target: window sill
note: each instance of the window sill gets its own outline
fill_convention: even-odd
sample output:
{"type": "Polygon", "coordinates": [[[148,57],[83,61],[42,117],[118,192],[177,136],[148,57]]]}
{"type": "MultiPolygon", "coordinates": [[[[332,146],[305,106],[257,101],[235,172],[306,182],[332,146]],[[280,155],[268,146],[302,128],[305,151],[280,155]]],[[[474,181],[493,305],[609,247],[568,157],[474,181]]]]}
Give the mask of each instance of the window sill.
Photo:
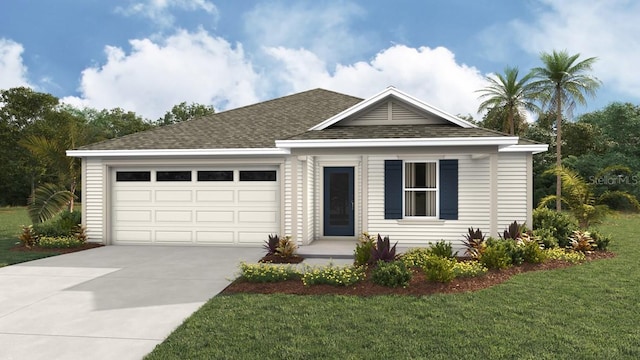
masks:
{"type": "Polygon", "coordinates": [[[409,218],[399,219],[397,220],[398,224],[410,224],[414,225],[419,224],[427,224],[431,225],[436,224],[444,224],[445,220],[434,218],[419,218],[415,217],[417,218],[409,218]]]}

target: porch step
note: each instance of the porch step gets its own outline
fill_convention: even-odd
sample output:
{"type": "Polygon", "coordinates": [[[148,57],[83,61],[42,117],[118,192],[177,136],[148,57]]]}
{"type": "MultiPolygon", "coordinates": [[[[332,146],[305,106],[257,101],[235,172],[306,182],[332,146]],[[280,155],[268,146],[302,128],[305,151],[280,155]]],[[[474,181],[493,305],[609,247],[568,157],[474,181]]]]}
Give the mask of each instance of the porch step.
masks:
{"type": "Polygon", "coordinates": [[[312,258],[321,259],[353,259],[353,252],[355,248],[355,242],[351,241],[325,240],[317,240],[308,245],[299,246],[297,253],[302,257],[312,259],[312,258]]]}

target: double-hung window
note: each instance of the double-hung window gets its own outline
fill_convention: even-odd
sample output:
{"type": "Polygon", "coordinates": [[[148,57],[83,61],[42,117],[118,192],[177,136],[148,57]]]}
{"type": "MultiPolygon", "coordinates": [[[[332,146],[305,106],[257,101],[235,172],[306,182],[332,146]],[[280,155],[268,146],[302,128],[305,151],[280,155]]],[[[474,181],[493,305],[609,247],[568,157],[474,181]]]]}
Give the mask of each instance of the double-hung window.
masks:
{"type": "Polygon", "coordinates": [[[438,162],[404,162],[404,217],[438,217],[438,193],[439,189],[438,178],[438,162]]]}

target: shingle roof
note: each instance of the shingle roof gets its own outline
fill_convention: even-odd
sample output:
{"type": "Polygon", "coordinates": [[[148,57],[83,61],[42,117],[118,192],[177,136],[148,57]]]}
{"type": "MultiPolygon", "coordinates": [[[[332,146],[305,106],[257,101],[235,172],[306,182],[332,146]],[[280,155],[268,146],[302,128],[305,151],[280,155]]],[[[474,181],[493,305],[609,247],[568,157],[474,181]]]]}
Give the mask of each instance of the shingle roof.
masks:
{"type": "Polygon", "coordinates": [[[196,119],[125,136],[81,147],[80,150],[127,150],[150,149],[214,149],[237,148],[275,148],[275,140],[282,139],[304,132],[315,125],[362,101],[362,99],[322,89],[316,89],[240,108],[227,111],[196,119]]]}
{"type": "Polygon", "coordinates": [[[464,128],[454,125],[371,125],[367,126],[335,126],[323,130],[309,131],[290,137],[285,140],[319,140],[342,139],[371,139],[380,138],[384,139],[423,138],[452,138],[475,137],[491,137],[510,136],[506,134],[482,128],[464,128]]]}

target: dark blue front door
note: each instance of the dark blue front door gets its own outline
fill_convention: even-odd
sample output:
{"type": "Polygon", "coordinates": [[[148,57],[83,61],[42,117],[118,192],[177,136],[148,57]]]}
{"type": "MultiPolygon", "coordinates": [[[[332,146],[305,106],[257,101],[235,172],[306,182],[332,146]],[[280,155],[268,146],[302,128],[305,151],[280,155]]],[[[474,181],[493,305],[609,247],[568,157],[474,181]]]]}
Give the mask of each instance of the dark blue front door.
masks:
{"type": "Polygon", "coordinates": [[[354,236],[354,167],[324,167],[324,236],[354,236]]]}

